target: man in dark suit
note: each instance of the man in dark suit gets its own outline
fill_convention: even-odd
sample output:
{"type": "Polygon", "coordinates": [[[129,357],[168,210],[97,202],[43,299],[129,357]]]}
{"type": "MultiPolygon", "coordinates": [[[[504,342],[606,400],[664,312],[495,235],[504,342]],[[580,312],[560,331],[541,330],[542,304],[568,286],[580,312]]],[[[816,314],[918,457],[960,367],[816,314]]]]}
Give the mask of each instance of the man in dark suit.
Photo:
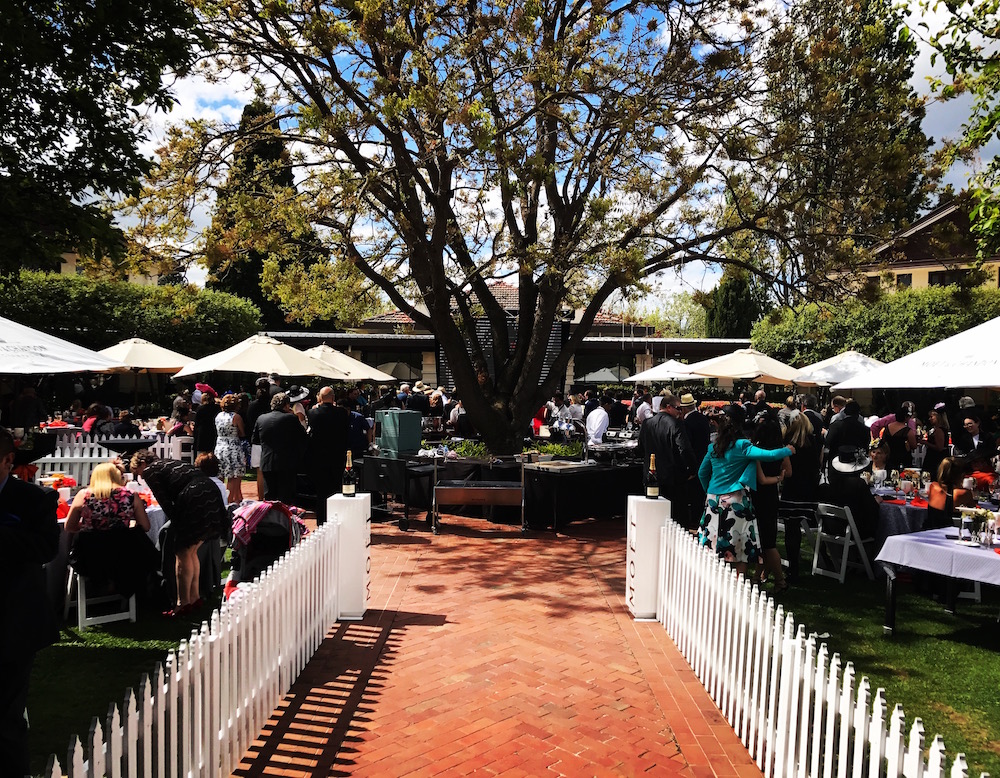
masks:
{"type": "Polygon", "coordinates": [[[614,401],[611,406],[606,409],[609,417],[609,428],[614,429],[619,429],[625,426],[626,421],[630,408],[619,400],[613,397],[614,401]]]}
{"type": "Polygon", "coordinates": [[[324,386],[317,392],[317,404],[308,411],[309,430],[309,472],[317,498],[317,522],[322,525],[327,519],[326,502],[329,496],[339,492],[343,472],[346,465],[346,453],[348,448],[349,412],[336,404],[334,390],[329,386],[324,386]]]}
{"type": "Polygon", "coordinates": [[[305,430],[297,417],[292,413],[287,393],[280,392],[271,398],[271,412],[259,416],[253,430],[252,443],[261,445],[261,467],[265,489],[263,497],[269,501],[279,501],[288,505],[295,505],[297,500],[297,476],[301,456],[308,442],[305,430]]]}
{"type": "Polygon", "coordinates": [[[408,398],[405,406],[407,410],[419,411],[423,417],[430,416],[430,407],[429,394],[432,390],[421,381],[417,381],[413,389],[408,398]]]}
{"type": "MultiPolygon", "coordinates": [[[[683,414],[682,423],[690,441],[694,453],[695,459],[699,466],[707,453],[711,437],[712,429],[710,420],[699,410],[699,403],[689,392],[680,397],[680,408],[683,414]]],[[[704,511],[706,494],[699,480],[697,477],[688,480],[686,485],[689,511],[688,518],[693,524],[697,523],[704,511]]]]}
{"type": "Polygon", "coordinates": [[[681,420],[680,399],[672,394],[662,397],[660,411],[645,421],[640,428],[638,447],[640,455],[646,464],[650,454],[656,454],[656,471],[660,494],[671,501],[671,517],[686,528],[691,528],[692,524],[688,504],[687,481],[694,476],[700,463],[696,461],[694,451],[681,420]]]}
{"type": "Polygon", "coordinates": [[[11,476],[14,463],[14,440],[9,431],[0,427],[0,621],[6,633],[0,643],[0,777],[30,775],[25,712],[31,668],[36,651],[58,640],[58,631],[51,605],[48,600],[43,565],[55,556],[59,541],[59,529],[56,518],[57,493],[19,480],[11,476]]]}

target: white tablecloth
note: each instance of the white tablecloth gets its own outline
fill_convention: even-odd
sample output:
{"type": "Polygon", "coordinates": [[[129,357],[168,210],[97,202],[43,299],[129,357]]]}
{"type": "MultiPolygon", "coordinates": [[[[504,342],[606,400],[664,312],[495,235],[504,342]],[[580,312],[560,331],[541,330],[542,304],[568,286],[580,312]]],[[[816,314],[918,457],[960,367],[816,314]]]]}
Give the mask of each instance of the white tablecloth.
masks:
{"type": "Polygon", "coordinates": [[[150,530],[146,533],[150,539],[159,550],[158,538],[160,530],[167,519],[162,508],[156,505],[146,507],[146,514],[150,524],[150,530]]]}
{"type": "Polygon", "coordinates": [[[936,573],[949,577],[1000,585],[1000,555],[995,552],[1000,546],[988,547],[973,547],[957,543],[945,535],[957,536],[958,530],[953,528],[943,528],[907,534],[888,536],[875,561],[936,573]]]}

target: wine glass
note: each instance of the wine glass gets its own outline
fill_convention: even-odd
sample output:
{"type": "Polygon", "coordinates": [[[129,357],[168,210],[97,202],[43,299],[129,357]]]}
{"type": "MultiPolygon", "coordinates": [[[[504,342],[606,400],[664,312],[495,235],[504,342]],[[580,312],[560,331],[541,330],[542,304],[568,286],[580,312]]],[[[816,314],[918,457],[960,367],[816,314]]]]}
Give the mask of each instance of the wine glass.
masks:
{"type": "Polygon", "coordinates": [[[921,471],[921,483],[924,489],[925,493],[929,490],[930,483],[932,482],[933,478],[930,472],[926,471],[921,471]]]}
{"type": "Polygon", "coordinates": [[[900,487],[904,495],[904,499],[908,502],[912,499],[912,493],[914,485],[913,481],[907,479],[900,482],[900,487]]]}

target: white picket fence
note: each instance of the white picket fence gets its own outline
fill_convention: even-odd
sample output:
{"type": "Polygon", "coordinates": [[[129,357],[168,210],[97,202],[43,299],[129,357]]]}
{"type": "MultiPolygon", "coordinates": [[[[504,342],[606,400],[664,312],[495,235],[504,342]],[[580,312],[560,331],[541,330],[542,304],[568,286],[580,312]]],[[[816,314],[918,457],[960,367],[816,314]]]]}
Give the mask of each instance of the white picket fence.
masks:
{"type": "Polygon", "coordinates": [[[739,576],[676,523],[669,523],[660,536],[660,600],[658,618],[767,778],[844,778],[851,777],[968,778],[968,767],[964,754],[958,754],[948,770],[943,739],[935,735],[924,762],[925,740],[921,719],[915,719],[907,737],[903,709],[897,704],[890,712],[881,687],[872,694],[867,677],[857,683],[852,662],[842,668],[840,655],[829,656],[826,644],[821,644],[768,596],[739,576]]]}
{"type": "MultiPolygon", "coordinates": [[[[74,478],[79,486],[86,486],[89,482],[92,471],[98,465],[119,454],[101,445],[108,437],[82,434],[77,437],[73,434],[58,436],[55,452],[34,462],[38,469],[37,478],[53,473],[64,473],[74,478]]],[[[179,459],[191,462],[193,439],[189,437],[169,437],[164,440],[150,439],[148,447],[161,458],[179,459]]]]}
{"type": "Polygon", "coordinates": [[[229,776],[318,646],[338,614],[338,567],[339,523],[328,521],[277,561],[256,582],[220,608],[154,670],[152,676],[143,675],[137,691],[129,690],[121,707],[112,704],[105,720],[94,719],[84,743],[74,736],[67,755],[65,773],[55,755],[50,756],[46,778],[107,776],[111,778],[173,778],[183,776],[229,776]]]}

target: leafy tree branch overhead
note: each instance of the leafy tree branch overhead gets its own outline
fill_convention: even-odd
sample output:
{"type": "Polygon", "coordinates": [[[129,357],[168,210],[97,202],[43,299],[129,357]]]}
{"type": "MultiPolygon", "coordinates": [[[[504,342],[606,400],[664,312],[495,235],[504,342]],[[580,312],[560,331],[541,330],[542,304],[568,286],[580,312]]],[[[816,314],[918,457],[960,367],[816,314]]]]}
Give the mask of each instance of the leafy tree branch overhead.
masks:
{"type": "MultiPolygon", "coordinates": [[[[213,47],[201,64],[219,80],[236,73],[256,79],[263,99],[273,107],[295,184],[271,192],[284,220],[313,229],[334,262],[347,264],[415,320],[436,333],[471,418],[496,451],[515,450],[533,412],[551,391],[610,294],[641,285],[649,276],[698,260],[739,266],[765,279],[775,294],[789,298],[825,291],[827,259],[821,250],[806,251],[803,235],[835,231],[840,244],[871,242],[883,228],[880,223],[852,225],[842,189],[822,188],[830,218],[788,218],[815,208],[817,187],[800,161],[804,149],[819,159],[828,147],[768,101],[768,74],[788,64],[767,50],[776,21],[746,0],[569,3],[562,0],[517,0],[507,3],[370,2],[283,3],[201,0],[194,5],[213,47]],[[580,322],[548,368],[544,362],[550,334],[571,303],[582,307],[580,322]],[[502,278],[518,286],[517,318],[510,318],[491,292],[489,281],[502,278]],[[769,251],[749,255],[724,250],[746,230],[760,234],[769,251]],[[476,318],[489,322],[489,339],[477,336],[476,318]]],[[[174,133],[149,184],[148,196],[135,201],[136,236],[147,250],[164,254],[189,232],[191,208],[223,183],[248,127],[223,127],[201,122],[174,133]]],[[[311,271],[289,254],[281,272],[302,282],[273,288],[284,308],[308,316],[308,302],[345,276],[311,271]]],[[[869,188],[843,179],[836,183],[866,199],[865,216],[885,198],[874,177],[869,188]]],[[[852,84],[859,71],[854,59],[825,85],[852,84]]],[[[205,251],[198,242],[185,248],[193,260],[205,251]]],[[[837,68],[858,52],[840,52],[837,68]]],[[[849,251],[834,256],[843,272],[849,251]]],[[[272,234],[250,229],[247,241],[272,234]]],[[[800,103],[817,99],[815,91],[802,93],[800,103]]]]}
{"type": "Polygon", "coordinates": [[[948,75],[934,80],[933,85],[946,100],[965,95],[971,97],[972,107],[960,138],[945,147],[942,155],[946,163],[951,164],[958,160],[972,160],[982,153],[987,158],[972,182],[970,189],[976,203],[972,216],[973,228],[979,239],[981,256],[990,256],[1000,252],[1000,157],[987,151],[987,145],[996,141],[1000,122],[1000,0],[973,0],[963,3],[927,1],[920,4],[926,13],[945,14],[944,27],[929,30],[931,42],[946,69],[948,75]]]}
{"type": "Polygon", "coordinates": [[[98,255],[122,253],[122,236],[99,206],[98,198],[134,193],[149,163],[138,151],[140,110],[168,109],[174,99],[169,83],[161,77],[165,69],[181,76],[193,60],[192,48],[197,40],[194,12],[181,0],[152,0],[136,3],[119,0],[68,0],[56,3],[43,0],[5,0],[0,17],[0,215],[0,243],[5,247],[0,258],[0,272],[15,280],[20,267],[54,267],[61,253],[75,249],[98,255]]]}

